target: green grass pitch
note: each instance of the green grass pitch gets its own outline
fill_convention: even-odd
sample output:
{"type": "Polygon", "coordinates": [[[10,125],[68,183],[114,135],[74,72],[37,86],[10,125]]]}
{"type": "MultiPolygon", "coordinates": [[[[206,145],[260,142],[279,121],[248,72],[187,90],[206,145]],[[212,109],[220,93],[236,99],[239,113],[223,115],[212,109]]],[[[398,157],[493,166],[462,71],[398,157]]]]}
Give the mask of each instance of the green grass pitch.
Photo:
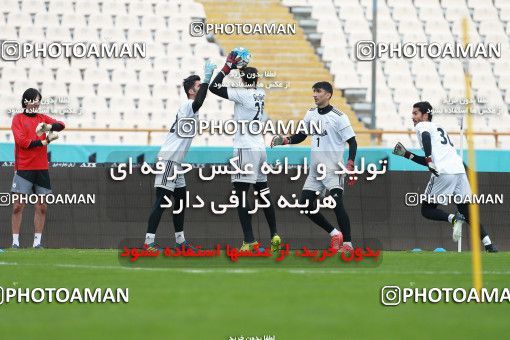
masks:
{"type": "MultiPolygon", "coordinates": [[[[380,288],[386,285],[398,285],[402,287],[471,287],[470,253],[432,253],[384,252],[380,266],[323,266],[291,260],[277,264],[259,259],[241,259],[241,264],[214,262],[201,259],[134,268],[119,264],[118,252],[114,250],[59,250],[47,249],[41,251],[25,250],[0,252],[0,287],[65,287],[70,288],[129,287],[129,304],[22,304],[12,303],[0,305],[0,339],[142,339],[146,338],[175,339],[228,339],[232,337],[260,337],[271,335],[278,339],[428,339],[432,338],[469,339],[486,337],[507,338],[509,329],[510,304],[457,304],[453,303],[423,304],[409,303],[394,307],[383,306],[380,301],[380,288]]],[[[484,286],[490,288],[510,286],[510,253],[483,254],[484,286]]]]}

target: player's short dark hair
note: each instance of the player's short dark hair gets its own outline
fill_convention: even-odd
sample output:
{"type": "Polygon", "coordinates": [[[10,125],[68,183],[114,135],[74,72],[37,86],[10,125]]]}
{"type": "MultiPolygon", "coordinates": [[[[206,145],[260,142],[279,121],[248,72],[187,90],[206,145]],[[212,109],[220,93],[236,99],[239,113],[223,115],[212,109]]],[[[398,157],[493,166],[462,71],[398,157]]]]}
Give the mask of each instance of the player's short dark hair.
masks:
{"type": "Polygon", "coordinates": [[[315,90],[322,89],[331,94],[332,96],[333,92],[333,89],[332,84],[326,81],[316,82],[311,88],[315,90]]]}
{"type": "Polygon", "coordinates": [[[258,81],[258,71],[256,68],[252,67],[245,67],[239,71],[242,72],[242,79],[245,84],[250,85],[256,85],[258,81]]]}
{"type": "Polygon", "coordinates": [[[42,99],[42,97],[40,93],[37,89],[31,88],[29,88],[23,93],[21,102],[22,106],[22,108],[26,108],[27,104],[26,102],[29,101],[33,101],[37,99],[39,96],[39,99],[42,99]]]}
{"type": "Polygon", "coordinates": [[[193,87],[196,81],[200,81],[202,79],[197,75],[190,75],[190,76],[184,79],[183,82],[183,87],[187,96],[189,97],[188,91],[193,87]]]}
{"type": "Polygon", "coordinates": [[[432,119],[432,108],[431,104],[427,101],[421,101],[423,102],[418,102],[413,105],[413,108],[418,108],[421,113],[423,114],[427,113],[428,115],[428,121],[431,121],[432,119]]]}

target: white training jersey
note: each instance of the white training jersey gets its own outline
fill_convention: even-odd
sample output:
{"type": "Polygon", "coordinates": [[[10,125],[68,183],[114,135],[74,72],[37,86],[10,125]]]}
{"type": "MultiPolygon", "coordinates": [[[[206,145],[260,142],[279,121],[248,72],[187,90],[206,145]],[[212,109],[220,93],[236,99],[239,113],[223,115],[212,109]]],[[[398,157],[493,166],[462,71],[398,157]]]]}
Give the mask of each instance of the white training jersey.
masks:
{"type": "Polygon", "coordinates": [[[421,147],[423,150],[422,137],[422,132],[429,132],[431,137],[432,155],[432,160],[436,166],[439,174],[461,174],[466,172],[461,158],[458,154],[446,131],[438,125],[432,122],[427,121],[418,123],[415,127],[417,137],[421,147]]]}
{"type": "Polygon", "coordinates": [[[335,108],[323,110],[326,113],[319,113],[319,109],[316,107],[309,110],[304,117],[304,121],[308,127],[311,121],[320,124],[321,133],[313,132],[311,144],[311,166],[315,168],[319,164],[324,164],[328,170],[339,170],[338,162],[343,162],[344,149],[346,141],[355,136],[355,134],[347,115],[335,108]]]}
{"type": "Polygon", "coordinates": [[[177,112],[176,117],[172,125],[158,154],[163,160],[170,160],[181,164],[192,142],[193,137],[186,137],[186,133],[177,133],[181,126],[183,131],[188,131],[183,125],[184,120],[179,123],[179,120],[184,118],[187,120],[191,119],[195,121],[195,124],[198,124],[198,111],[194,114],[192,107],[193,99],[186,99],[180,106],[177,112]]]}
{"type": "MultiPolygon", "coordinates": [[[[243,135],[240,124],[234,137],[234,148],[240,148],[261,149],[265,150],[265,143],[262,133],[256,134],[249,134],[248,122],[255,120],[264,121],[264,112],[265,90],[258,88],[243,88],[227,87],[228,99],[235,102],[234,109],[234,121],[245,121],[245,132],[243,135]]],[[[253,130],[263,130],[257,128],[253,130]]]]}

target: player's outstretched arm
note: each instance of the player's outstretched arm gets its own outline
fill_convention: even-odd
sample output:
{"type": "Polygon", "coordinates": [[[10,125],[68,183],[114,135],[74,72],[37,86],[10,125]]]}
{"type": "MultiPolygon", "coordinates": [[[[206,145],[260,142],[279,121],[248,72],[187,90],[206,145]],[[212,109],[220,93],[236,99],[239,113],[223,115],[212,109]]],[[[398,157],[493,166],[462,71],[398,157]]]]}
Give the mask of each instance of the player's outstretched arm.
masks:
{"type": "Polygon", "coordinates": [[[209,61],[206,61],[204,65],[204,77],[196,96],[192,104],[192,109],[195,114],[200,108],[202,106],[207,94],[207,90],[212,77],[212,75],[216,67],[217,66],[209,61]]]}
{"type": "MultiPolygon", "coordinates": [[[[347,169],[350,171],[354,171],[354,162],[356,157],[357,147],[357,142],[354,136],[347,140],[347,142],[349,146],[349,153],[347,165],[347,169]]],[[[348,176],[347,182],[349,186],[353,186],[357,183],[357,179],[353,176],[352,178],[348,176]]]]}
{"type": "Polygon", "coordinates": [[[231,52],[227,57],[225,64],[222,69],[217,75],[209,86],[209,90],[213,93],[225,99],[229,99],[228,96],[228,92],[227,88],[222,85],[223,80],[225,76],[229,74],[231,70],[237,68],[237,62],[240,60],[237,57],[237,53],[231,52]]]}
{"type": "Polygon", "coordinates": [[[434,174],[435,176],[439,176],[437,169],[435,165],[432,160],[431,153],[432,155],[432,149],[431,136],[429,132],[426,131],[422,133],[422,143],[425,154],[425,161],[428,168],[430,172],[434,174]]]}
{"type": "Polygon", "coordinates": [[[429,132],[422,132],[422,143],[424,151],[426,156],[422,157],[414,154],[406,150],[404,146],[399,142],[398,142],[393,151],[394,154],[410,159],[417,163],[428,167],[429,171],[432,172],[436,176],[438,176],[438,172],[436,167],[432,160],[431,156],[432,150],[431,141],[431,137],[429,132]]]}
{"type": "Polygon", "coordinates": [[[274,136],[271,142],[271,149],[275,146],[291,144],[298,144],[305,140],[307,136],[306,134],[302,133],[298,133],[287,137],[279,135],[274,136]]]}
{"type": "Polygon", "coordinates": [[[355,137],[351,137],[351,138],[347,140],[347,142],[349,146],[349,153],[348,160],[353,162],[354,163],[356,157],[357,149],[357,142],[355,137]]]}
{"type": "Polygon", "coordinates": [[[418,164],[425,166],[427,166],[426,162],[425,157],[417,155],[413,153],[408,151],[399,141],[395,146],[393,150],[393,154],[395,154],[399,156],[404,157],[413,161],[418,164]]]}
{"type": "Polygon", "coordinates": [[[201,107],[206,97],[207,93],[208,84],[206,83],[201,83],[200,87],[194,100],[192,104],[192,109],[195,114],[201,107]]]}
{"type": "Polygon", "coordinates": [[[225,76],[222,72],[219,72],[210,84],[209,89],[211,92],[225,99],[228,99],[228,92],[227,88],[222,85],[223,80],[225,76]]]}

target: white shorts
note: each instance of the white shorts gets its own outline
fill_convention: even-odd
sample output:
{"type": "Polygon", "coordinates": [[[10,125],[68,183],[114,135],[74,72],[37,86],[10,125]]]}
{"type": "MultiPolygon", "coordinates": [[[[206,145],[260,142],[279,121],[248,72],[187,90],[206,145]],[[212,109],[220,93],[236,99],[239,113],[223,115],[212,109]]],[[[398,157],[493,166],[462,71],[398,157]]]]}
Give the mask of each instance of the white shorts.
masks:
{"type": "Polygon", "coordinates": [[[174,173],[175,169],[182,170],[181,164],[170,160],[166,161],[165,168],[165,172],[161,174],[157,174],[155,178],[155,182],[154,187],[161,187],[171,191],[174,191],[175,188],[180,188],[186,186],[184,174],[178,174],[175,179],[170,179],[167,177],[171,177],[174,173]]]}
{"type": "Polygon", "coordinates": [[[430,197],[436,197],[435,203],[446,205],[447,203],[442,203],[442,199],[437,196],[442,195],[459,195],[463,197],[471,195],[471,189],[468,180],[467,175],[464,173],[460,174],[442,174],[437,177],[432,174],[430,179],[425,190],[424,194],[430,197]]]}
{"type": "Polygon", "coordinates": [[[325,176],[321,179],[317,179],[318,176],[322,177],[323,175],[318,173],[316,167],[312,166],[309,169],[310,173],[308,175],[302,190],[309,190],[319,192],[323,197],[327,191],[331,191],[333,189],[338,188],[344,191],[344,184],[345,174],[335,174],[334,170],[327,171],[325,176]]]}
{"type": "Polygon", "coordinates": [[[258,182],[267,182],[267,175],[262,173],[261,169],[263,165],[267,159],[266,151],[260,149],[234,148],[233,157],[238,157],[236,164],[241,170],[248,164],[252,164],[251,174],[233,174],[231,178],[231,182],[238,182],[249,183],[254,184],[258,182]]]}

